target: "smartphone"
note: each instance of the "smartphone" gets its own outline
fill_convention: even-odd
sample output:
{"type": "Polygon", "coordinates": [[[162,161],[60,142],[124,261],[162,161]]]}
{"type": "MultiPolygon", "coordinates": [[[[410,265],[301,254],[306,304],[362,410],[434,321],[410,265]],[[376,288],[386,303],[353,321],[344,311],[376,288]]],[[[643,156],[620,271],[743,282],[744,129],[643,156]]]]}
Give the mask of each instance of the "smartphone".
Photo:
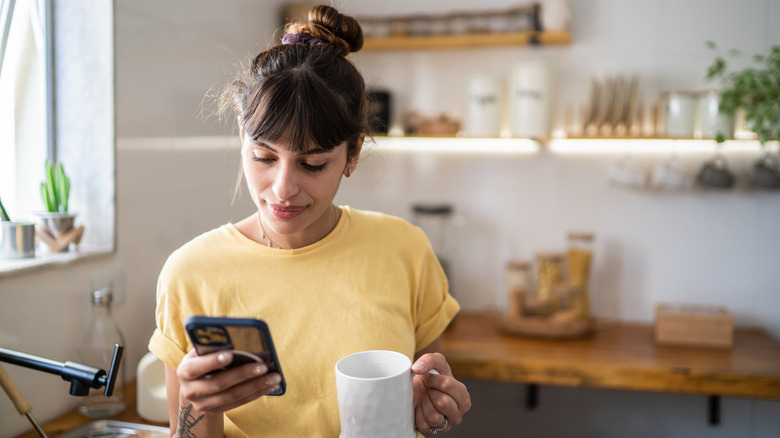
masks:
{"type": "Polygon", "coordinates": [[[268,366],[269,372],[279,373],[282,378],[278,390],[268,395],[283,395],[286,390],[286,384],[267,324],[263,320],[247,318],[213,317],[195,315],[189,317],[184,324],[198,356],[222,350],[232,350],[234,360],[226,368],[237,366],[257,361],[262,361],[268,366]]]}

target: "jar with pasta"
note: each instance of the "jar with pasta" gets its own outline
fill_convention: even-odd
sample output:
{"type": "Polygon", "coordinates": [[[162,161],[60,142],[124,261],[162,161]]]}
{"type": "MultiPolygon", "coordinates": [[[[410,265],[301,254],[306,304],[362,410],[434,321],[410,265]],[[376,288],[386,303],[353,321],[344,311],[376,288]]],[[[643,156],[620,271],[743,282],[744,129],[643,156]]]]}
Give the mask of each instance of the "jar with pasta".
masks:
{"type": "Polygon", "coordinates": [[[579,289],[577,304],[579,308],[579,313],[581,318],[586,320],[590,318],[588,286],[590,277],[590,270],[593,253],[593,243],[594,237],[593,233],[587,232],[568,232],[567,237],[568,248],[566,255],[566,260],[568,268],[568,280],[571,285],[579,289]]]}
{"type": "Polygon", "coordinates": [[[559,302],[556,292],[556,285],[562,283],[564,273],[563,268],[564,254],[556,252],[541,252],[536,254],[535,277],[536,286],[535,301],[535,306],[540,309],[545,309],[546,312],[534,312],[537,313],[550,313],[558,310],[559,302]]]}

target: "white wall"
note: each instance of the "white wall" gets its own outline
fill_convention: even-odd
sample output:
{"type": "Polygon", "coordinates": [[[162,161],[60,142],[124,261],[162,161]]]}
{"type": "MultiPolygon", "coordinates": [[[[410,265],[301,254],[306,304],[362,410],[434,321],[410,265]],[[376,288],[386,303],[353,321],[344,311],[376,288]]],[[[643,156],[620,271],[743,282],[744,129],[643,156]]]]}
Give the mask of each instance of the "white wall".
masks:
{"type": "MultiPolygon", "coordinates": [[[[620,155],[557,154],[549,152],[513,156],[386,153],[376,150],[366,156],[353,177],[343,183],[338,202],[409,217],[409,204],[422,200],[451,201],[471,226],[452,280],[457,295],[467,309],[497,308],[503,304],[503,268],[508,256],[528,257],[538,250],[562,248],[564,232],[573,228],[595,230],[597,241],[592,290],[594,312],[602,317],[651,322],[654,302],[667,300],[728,305],[740,323],[764,326],[780,339],[780,232],[775,224],[780,216],[780,194],[750,192],[741,188],[729,193],[691,193],[667,194],[621,191],[605,185],[606,172],[620,155]]],[[[117,203],[117,253],[112,256],[0,279],[0,345],[64,361],[72,358],[89,312],[87,295],[96,277],[124,278],[115,312],[128,340],[128,363],[131,371],[145,350],[153,326],[155,278],[168,253],[197,234],[251,212],[247,199],[229,203],[237,165],[237,140],[225,137],[232,129],[200,116],[202,98],[211,86],[228,78],[233,65],[272,36],[278,17],[278,2],[145,1],[116,1],[117,203]]],[[[780,19],[780,4],[770,0],[730,1],[574,0],[573,42],[570,46],[410,53],[360,54],[355,58],[370,82],[392,88],[400,103],[431,112],[461,113],[461,91],[468,75],[480,68],[497,74],[508,72],[515,60],[542,56],[557,68],[560,102],[583,102],[591,76],[639,71],[648,97],[664,89],[706,89],[703,75],[713,55],[703,47],[706,39],[753,54],[780,42],[780,31],[770,24],[780,19]]],[[[524,411],[522,386],[469,381],[476,408],[455,436],[571,436],[576,433],[559,420],[562,411],[580,436],[720,436],[771,437],[780,432],[780,401],[725,399],[722,427],[707,426],[705,397],[543,387],[538,411],[524,411]]],[[[51,418],[76,404],[61,379],[8,365],[7,369],[32,404],[39,421],[51,418]]],[[[374,2],[336,1],[349,13],[389,13],[474,8],[468,1],[374,2]]],[[[13,436],[29,427],[6,399],[0,396],[0,436],[13,436]]],[[[729,154],[733,166],[741,173],[756,154],[729,154]]],[[[683,154],[685,164],[693,171],[709,154],[683,154]]],[[[652,165],[666,158],[664,154],[635,155],[643,165],[652,165]]],[[[515,1],[481,1],[479,8],[511,6],[515,1]]]]}

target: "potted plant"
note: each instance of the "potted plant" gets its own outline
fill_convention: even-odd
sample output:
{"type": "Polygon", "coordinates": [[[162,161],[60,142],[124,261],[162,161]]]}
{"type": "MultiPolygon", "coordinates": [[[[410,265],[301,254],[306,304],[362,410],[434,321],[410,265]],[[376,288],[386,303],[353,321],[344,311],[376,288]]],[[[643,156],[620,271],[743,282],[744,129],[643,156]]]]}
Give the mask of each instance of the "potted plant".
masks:
{"type": "Polygon", "coordinates": [[[35,227],[34,223],[28,222],[14,222],[11,219],[0,200],[0,259],[10,259],[30,257],[34,257],[35,253],[35,227]]]}
{"type": "MultiPolygon", "coordinates": [[[[68,234],[74,227],[75,214],[68,211],[70,188],[70,181],[65,173],[64,168],[61,162],[54,163],[48,159],[45,164],[45,180],[41,184],[41,195],[46,211],[37,214],[41,220],[44,231],[55,241],[59,238],[68,234]]],[[[67,251],[68,244],[63,245],[57,245],[57,252],[67,251]]],[[[53,249],[52,245],[48,245],[53,249]]]]}
{"type": "MultiPolygon", "coordinates": [[[[767,55],[758,54],[753,56],[753,65],[734,71],[729,70],[729,64],[725,56],[718,52],[707,73],[707,80],[720,80],[721,86],[719,101],[719,110],[723,113],[735,115],[738,109],[744,110],[746,126],[756,134],[765,154],[751,167],[749,178],[751,186],[765,188],[780,188],[780,168],[777,157],[766,152],[766,142],[780,139],[780,46],[773,46],[767,55]]],[[[741,52],[732,49],[729,54],[731,58],[741,56],[741,52]]],[[[711,41],[706,43],[710,49],[718,51],[717,45],[711,41]]],[[[725,137],[721,132],[715,140],[719,143],[725,142],[725,137]]]]}

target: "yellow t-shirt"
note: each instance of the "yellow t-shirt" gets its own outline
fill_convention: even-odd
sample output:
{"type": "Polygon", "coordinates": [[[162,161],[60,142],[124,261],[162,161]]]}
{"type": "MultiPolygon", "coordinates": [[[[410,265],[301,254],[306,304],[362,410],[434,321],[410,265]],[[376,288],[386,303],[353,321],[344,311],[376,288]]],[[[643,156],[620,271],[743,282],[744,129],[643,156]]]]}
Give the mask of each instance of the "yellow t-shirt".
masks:
{"type": "Polygon", "coordinates": [[[174,369],[192,347],[184,328],[184,321],[191,315],[248,317],[263,319],[269,326],[287,385],[287,392],[281,396],[265,396],[226,413],[224,434],[228,437],[337,437],[340,429],[336,394],[334,366],[339,359],[356,351],[379,349],[399,351],[410,357],[439,337],[460,307],[449,294],[445,275],[423,231],[400,218],[342,207],[342,218],[331,233],[313,245],[293,250],[273,249],[246,238],[231,224],[225,224],[194,239],[170,255],[159,277],[157,297],[157,327],[149,343],[150,350],[174,369]]]}

